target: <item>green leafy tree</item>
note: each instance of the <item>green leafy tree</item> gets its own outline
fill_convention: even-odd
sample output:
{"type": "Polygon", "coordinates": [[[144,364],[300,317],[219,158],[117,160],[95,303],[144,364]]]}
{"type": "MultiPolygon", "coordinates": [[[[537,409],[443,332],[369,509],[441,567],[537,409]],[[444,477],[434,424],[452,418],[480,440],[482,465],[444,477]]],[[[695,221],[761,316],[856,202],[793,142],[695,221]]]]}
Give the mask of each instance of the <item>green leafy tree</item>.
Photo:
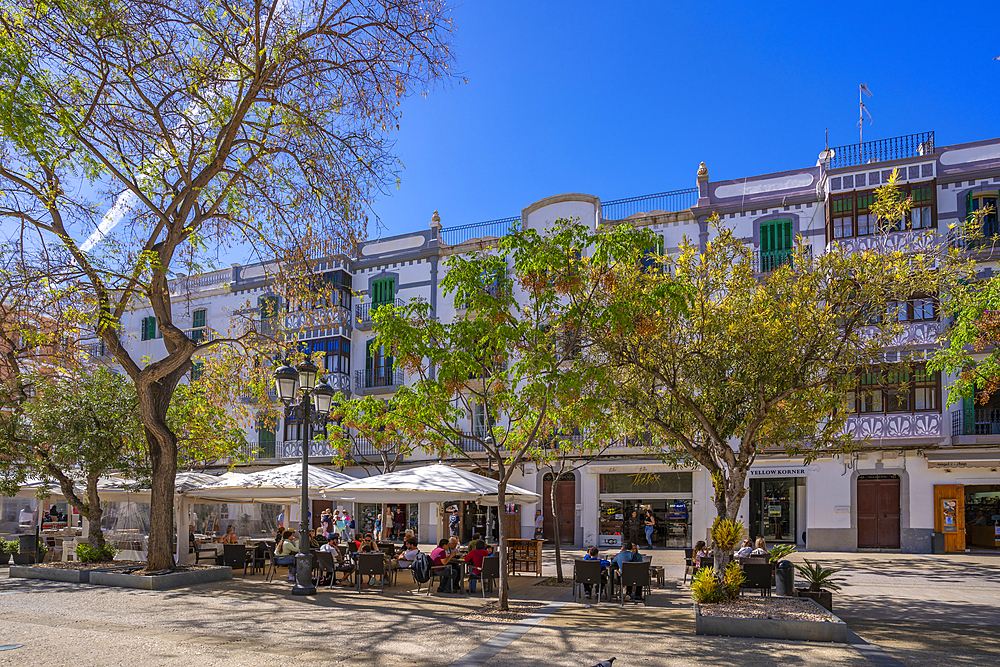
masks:
{"type": "Polygon", "coordinates": [[[135,386],[152,468],[150,535],[147,568],[155,571],[172,566],[173,499],[178,443],[167,417],[173,395],[197,355],[221,346],[252,347],[264,333],[252,318],[245,329],[196,340],[189,335],[176,298],[188,286],[182,275],[204,271],[236,242],[248,253],[276,261],[268,266],[286,300],[309,296],[311,259],[348,251],[365,231],[367,203],[397,173],[388,133],[398,128],[401,100],[450,75],[450,17],[439,0],[354,0],[332,4],[316,1],[219,4],[188,0],[166,3],[138,0],[126,6],[93,0],[65,3],[1,0],[0,5],[0,216],[19,226],[25,250],[60,255],[86,287],[91,327],[135,386]],[[120,339],[119,321],[134,308],[151,307],[164,349],[162,358],[144,365],[120,339]]]}
{"type": "Polygon", "coordinates": [[[359,465],[370,475],[369,468],[377,474],[392,473],[401,462],[415,450],[415,440],[403,432],[393,400],[386,401],[376,396],[360,396],[346,401],[340,394],[335,400],[329,416],[328,436],[330,445],[334,453],[334,461],[342,466],[354,464],[359,465]]]}
{"type": "Polygon", "coordinates": [[[90,372],[60,372],[54,375],[33,374],[21,376],[20,381],[31,398],[22,404],[16,414],[6,416],[10,421],[0,436],[0,457],[4,470],[0,492],[11,496],[28,477],[56,480],[63,495],[78,512],[89,520],[88,544],[97,550],[105,546],[101,525],[103,510],[98,492],[98,479],[113,470],[136,480],[148,479],[149,474],[143,429],[137,417],[137,400],[132,382],[102,367],[90,372]]]}
{"type": "MultiPolygon", "coordinates": [[[[442,288],[446,295],[454,295],[460,309],[453,322],[440,322],[425,301],[415,301],[396,309],[385,305],[376,314],[376,344],[392,350],[397,363],[415,380],[397,391],[393,400],[395,422],[405,438],[413,438],[422,448],[448,455],[475,457],[477,451],[487,454],[498,477],[498,505],[506,504],[506,488],[519,463],[537,458],[557,429],[595,432],[586,442],[599,447],[598,429],[588,419],[604,399],[599,388],[604,379],[604,370],[586,363],[576,349],[577,321],[588,305],[569,298],[566,286],[542,277],[555,266],[568,276],[578,262],[579,230],[571,229],[547,238],[530,231],[503,239],[497,248],[448,258],[442,288]]],[[[499,525],[501,584],[499,594],[500,608],[507,608],[507,531],[503,521],[499,525]]]]}
{"type": "MultiPolygon", "coordinates": [[[[605,364],[615,379],[614,409],[628,415],[636,426],[646,425],[653,435],[652,446],[682,452],[707,469],[714,484],[713,504],[719,517],[734,520],[746,491],[748,470],[763,451],[779,451],[808,460],[850,450],[862,445],[844,428],[851,408],[844,399],[857,389],[858,373],[884,374],[892,370],[905,376],[909,358],[897,309],[915,294],[938,294],[969,270],[969,265],[928,236],[908,232],[906,247],[896,247],[883,235],[870,251],[850,252],[836,244],[814,258],[800,242],[788,260],[765,275],[751,247],[716,221],[713,237],[703,249],[685,240],[676,255],[660,256],[644,233],[627,230],[595,236],[595,260],[581,287],[599,283],[600,309],[584,323],[595,363],[605,364]],[[602,259],[623,251],[629,260],[610,265],[602,259]],[[899,368],[884,365],[887,350],[899,356],[899,368]]],[[[878,190],[877,210],[886,232],[905,217],[910,202],[899,197],[894,182],[878,190]]],[[[721,577],[732,554],[716,547],[716,577],[721,577]]]]}

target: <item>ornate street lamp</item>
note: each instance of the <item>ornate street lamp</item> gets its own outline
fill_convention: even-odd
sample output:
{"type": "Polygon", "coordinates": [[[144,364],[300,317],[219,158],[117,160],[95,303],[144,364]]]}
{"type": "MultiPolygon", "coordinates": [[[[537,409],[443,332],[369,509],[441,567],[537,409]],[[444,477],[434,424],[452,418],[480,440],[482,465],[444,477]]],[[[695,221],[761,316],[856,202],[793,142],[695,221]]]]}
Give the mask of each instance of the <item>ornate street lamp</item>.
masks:
{"type": "Polygon", "coordinates": [[[286,364],[277,369],[273,376],[278,397],[287,407],[293,403],[297,393],[301,392],[301,408],[303,423],[299,552],[296,558],[296,583],[292,590],[292,595],[315,595],[316,589],[312,582],[312,562],[309,539],[309,526],[308,447],[311,440],[310,428],[311,422],[310,411],[311,401],[315,400],[316,411],[324,417],[329,414],[335,392],[326,382],[316,386],[318,368],[306,359],[293,369],[286,364]]]}

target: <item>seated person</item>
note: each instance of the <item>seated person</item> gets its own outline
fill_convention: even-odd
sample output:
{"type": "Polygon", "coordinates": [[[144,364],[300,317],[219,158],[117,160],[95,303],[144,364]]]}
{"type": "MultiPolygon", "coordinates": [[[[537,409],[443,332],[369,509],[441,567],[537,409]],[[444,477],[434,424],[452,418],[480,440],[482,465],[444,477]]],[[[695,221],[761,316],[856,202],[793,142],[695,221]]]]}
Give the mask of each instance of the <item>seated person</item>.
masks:
{"type": "MultiPolygon", "coordinates": [[[[604,588],[607,584],[607,573],[605,569],[611,565],[611,562],[604,559],[600,558],[598,547],[592,546],[588,548],[583,560],[587,561],[592,560],[600,560],[601,564],[601,583],[604,588]]],[[[583,584],[586,598],[590,599],[592,595],[592,588],[591,584],[583,584]]]]}
{"type": "Polygon", "coordinates": [[[298,543],[293,539],[294,535],[293,531],[288,530],[282,533],[280,541],[277,544],[274,553],[274,564],[277,566],[288,566],[289,570],[288,581],[295,581],[296,564],[294,556],[299,552],[298,543]]]}
{"type": "Polygon", "coordinates": [[[219,540],[223,544],[238,544],[238,537],[235,532],[234,525],[228,525],[226,529],[226,534],[219,540]]]}
{"type": "Polygon", "coordinates": [[[355,566],[350,558],[342,555],[339,548],[339,536],[333,533],[329,541],[320,546],[319,551],[325,553],[330,553],[335,561],[335,571],[343,573],[343,577],[338,581],[334,580],[334,584],[350,584],[350,575],[355,571],[355,566]]]}
{"type": "MultiPolygon", "coordinates": [[[[476,582],[481,578],[483,561],[486,557],[490,556],[491,551],[487,549],[484,541],[480,539],[470,546],[472,547],[468,554],[464,558],[465,562],[471,563],[469,578],[469,593],[473,595],[476,591],[476,582]]],[[[482,583],[488,592],[489,590],[489,582],[485,581],[482,583]]]]}
{"type": "Polygon", "coordinates": [[[318,550],[321,545],[316,537],[316,533],[315,529],[310,529],[308,535],[309,533],[309,538],[310,550],[314,551],[318,550]]]}
{"type": "Polygon", "coordinates": [[[705,541],[698,541],[695,545],[694,550],[694,554],[695,564],[697,564],[699,559],[705,557],[712,557],[712,552],[708,547],[705,541]]]}
{"type": "Polygon", "coordinates": [[[458,587],[461,574],[460,570],[452,566],[451,562],[457,551],[449,554],[447,550],[449,543],[449,538],[443,538],[438,542],[438,547],[433,550],[430,555],[433,565],[432,571],[436,572],[444,568],[448,568],[451,574],[446,574],[447,580],[447,587],[445,587],[445,577],[442,577],[441,582],[437,590],[439,593],[450,592],[455,592],[458,587]]]}
{"type": "Polygon", "coordinates": [[[762,537],[758,537],[755,544],[755,548],[751,552],[750,556],[768,556],[769,554],[766,545],[766,540],[762,537]]]}
{"type": "Polygon", "coordinates": [[[412,536],[407,536],[404,541],[404,549],[392,562],[392,569],[405,569],[411,567],[416,557],[420,553],[416,538],[412,536]]]}
{"type": "Polygon", "coordinates": [[[753,550],[752,541],[748,538],[743,541],[741,548],[734,552],[734,557],[742,558],[750,556],[753,550]]]}
{"type": "MultiPolygon", "coordinates": [[[[620,552],[612,559],[610,567],[620,571],[622,563],[629,562],[642,562],[642,556],[633,550],[633,544],[627,540],[623,544],[620,552]]],[[[626,597],[638,602],[644,601],[642,596],[643,590],[641,586],[626,586],[626,597]]]]}

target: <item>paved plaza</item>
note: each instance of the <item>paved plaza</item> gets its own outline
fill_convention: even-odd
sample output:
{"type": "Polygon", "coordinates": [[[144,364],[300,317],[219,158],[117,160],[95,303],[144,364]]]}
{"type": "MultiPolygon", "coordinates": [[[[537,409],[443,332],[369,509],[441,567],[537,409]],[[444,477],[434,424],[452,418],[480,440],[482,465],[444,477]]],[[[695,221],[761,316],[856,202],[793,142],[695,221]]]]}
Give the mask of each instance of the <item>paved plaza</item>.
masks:
{"type": "MultiPolygon", "coordinates": [[[[646,665],[877,665],[881,667],[1000,664],[1000,556],[808,553],[803,556],[828,566],[844,566],[845,589],[834,598],[834,610],[856,634],[849,645],[839,645],[695,636],[689,589],[683,583],[682,552],[654,551],[654,563],[665,565],[666,587],[654,590],[646,605],[572,603],[569,587],[540,586],[535,576],[512,577],[511,600],[534,602],[540,610],[521,623],[486,622],[469,617],[483,605],[481,596],[416,594],[408,576],[400,576],[399,585],[385,591],[322,588],[314,598],[292,598],[287,580],[265,583],[260,575],[164,593],[12,579],[0,568],[0,644],[23,644],[22,648],[0,652],[0,665],[134,666],[139,665],[363,665],[533,667],[588,667],[616,655],[615,667],[646,665]]],[[[551,548],[545,552],[545,576],[556,572],[551,548]]],[[[565,551],[567,576],[572,572],[571,558],[583,552],[565,551]]]]}

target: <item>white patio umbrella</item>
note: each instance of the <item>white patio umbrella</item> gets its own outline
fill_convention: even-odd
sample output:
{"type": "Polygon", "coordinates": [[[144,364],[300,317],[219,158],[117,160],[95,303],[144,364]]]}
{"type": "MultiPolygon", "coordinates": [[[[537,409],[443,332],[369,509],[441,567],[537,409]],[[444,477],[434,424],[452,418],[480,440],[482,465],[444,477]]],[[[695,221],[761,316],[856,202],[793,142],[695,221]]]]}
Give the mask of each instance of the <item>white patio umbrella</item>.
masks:
{"type": "MultiPolygon", "coordinates": [[[[498,481],[465,470],[441,464],[433,464],[375,476],[324,489],[326,497],[369,503],[393,502],[398,503],[443,502],[458,500],[470,500],[489,505],[497,505],[498,481]]],[[[537,503],[541,499],[539,495],[519,487],[507,484],[504,502],[524,505],[537,503]]]]}
{"type": "MultiPolygon", "coordinates": [[[[210,484],[198,486],[184,491],[185,496],[209,501],[226,502],[267,502],[278,503],[285,502],[293,504],[300,502],[301,496],[301,464],[297,463],[280,467],[244,474],[239,474],[210,484]]],[[[310,466],[308,474],[310,495],[321,495],[321,490],[335,487],[354,480],[351,476],[317,467],[310,466]]]]}

